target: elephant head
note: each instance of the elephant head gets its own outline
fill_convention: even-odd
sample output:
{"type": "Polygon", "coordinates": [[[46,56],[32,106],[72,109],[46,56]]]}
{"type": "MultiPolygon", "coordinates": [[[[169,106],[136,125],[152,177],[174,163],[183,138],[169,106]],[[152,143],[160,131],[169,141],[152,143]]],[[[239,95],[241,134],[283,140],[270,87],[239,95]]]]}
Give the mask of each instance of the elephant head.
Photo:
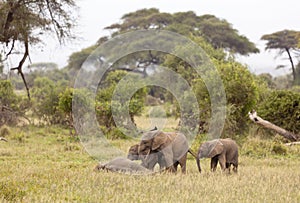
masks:
{"type": "Polygon", "coordinates": [[[140,154],[138,150],[139,148],[139,144],[136,144],[132,146],[129,149],[127,157],[130,160],[142,160],[142,166],[148,169],[153,170],[156,164],[158,163],[160,167],[160,169],[163,169],[165,166],[165,161],[161,153],[154,153],[150,154],[150,149],[140,152],[144,154],[140,154]],[[147,159],[147,161],[144,160],[147,159]]]}
{"type": "Polygon", "coordinates": [[[138,150],[138,153],[141,154],[145,155],[146,153],[147,155],[150,153],[163,148],[169,144],[172,140],[163,132],[158,130],[151,130],[151,131],[144,133],[141,140],[138,150]]]}
{"type": "Polygon", "coordinates": [[[196,161],[197,159],[197,164],[199,172],[201,172],[200,159],[203,158],[212,158],[221,153],[222,153],[223,149],[223,144],[218,140],[211,140],[213,141],[208,141],[202,144],[200,147],[198,151],[198,155],[196,161]]]}
{"type": "Polygon", "coordinates": [[[139,158],[140,160],[138,151],[139,145],[140,144],[134,144],[136,145],[131,146],[129,149],[127,157],[129,160],[139,160],[139,158]]]}
{"type": "Polygon", "coordinates": [[[179,163],[182,169],[182,172],[185,173],[186,160],[186,156],[188,149],[188,144],[185,136],[181,133],[169,132],[170,133],[154,130],[144,133],[141,140],[139,148],[139,154],[147,154],[143,161],[146,166],[148,161],[149,162],[151,155],[159,153],[163,156],[168,171],[175,172],[179,163]]]}
{"type": "Polygon", "coordinates": [[[203,158],[211,158],[211,171],[215,171],[218,162],[218,160],[220,164],[223,171],[225,168],[229,168],[231,163],[232,164],[234,165],[234,170],[236,173],[238,162],[238,147],[234,140],[228,138],[226,139],[217,139],[205,142],[200,146],[198,151],[197,158],[197,164],[199,172],[201,172],[200,159],[203,158]]]}

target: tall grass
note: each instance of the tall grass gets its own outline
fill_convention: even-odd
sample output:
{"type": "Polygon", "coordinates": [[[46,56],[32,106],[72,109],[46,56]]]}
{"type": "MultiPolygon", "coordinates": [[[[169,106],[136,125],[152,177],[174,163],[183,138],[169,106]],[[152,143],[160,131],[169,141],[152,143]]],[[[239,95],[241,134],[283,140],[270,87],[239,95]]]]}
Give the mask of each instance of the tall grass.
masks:
{"type": "MultiPolygon", "coordinates": [[[[0,142],[0,202],[300,202],[300,195],[299,191],[300,185],[300,157],[282,155],[278,156],[268,155],[259,157],[251,156],[241,153],[238,174],[222,174],[219,167],[215,173],[209,172],[209,159],[201,160],[203,174],[198,173],[195,160],[190,155],[187,164],[187,174],[158,174],[146,176],[133,176],[113,173],[102,171],[94,173],[93,169],[97,162],[88,155],[78,141],[68,136],[68,130],[63,130],[59,128],[38,128],[29,127],[10,129],[10,134],[6,136],[9,142],[0,142]]],[[[126,151],[130,145],[134,143],[134,140],[114,140],[113,144],[122,150],[126,151]]],[[[299,153],[299,146],[292,146],[289,150],[299,153]]]]}

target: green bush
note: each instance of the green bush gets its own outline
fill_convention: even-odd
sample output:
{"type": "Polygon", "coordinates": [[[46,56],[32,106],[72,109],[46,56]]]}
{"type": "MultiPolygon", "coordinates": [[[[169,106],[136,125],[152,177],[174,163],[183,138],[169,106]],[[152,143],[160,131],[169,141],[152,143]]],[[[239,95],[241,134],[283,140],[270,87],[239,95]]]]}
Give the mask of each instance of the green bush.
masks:
{"type": "Polygon", "coordinates": [[[64,91],[66,87],[64,83],[57,82],[57,83],[51,80],[46,77],[37,77],[34,81],[34,88],[32,89],[33,111],[34,115],[37,116],[40,123],[45,124],[62,124],[64,121],[64,114],[60,111],[58,107],[59,103],[59,95],[64,91]]]}
{"type": "Polygon", "coordinates": [[[119,128],[113,128],[108,130],[103,128],[102,128],[104,133],[105,133],[106,138],[111,140],[122,139],[128,139],[128,137],[124,134],[123,133],[119,128]]]}
{"type": "Polygon", "coordinates": [[[300,93],[296,92],[285,90],[275,91],[271,91],[267,97],[262,101],[260,103],[257,110],[258,115],[264,119],[278,126],[287,130],[295,133],[299,133],[300,125],[300,93]]]}
{"type": "Polygon", "coordinates": [[[287,147],[283,145],[278,143],[274,143],[272,147],[271,152],[277,155],[286,155],[287,153],[287,147]]]}
{"type": "Polygon", "coordinates": [[[267,141],[256,138],[249,138],[243,145],[241,150],[241,154],[246,155],[253,157],[264,157],[269,156],[272,149],[272,143],[271,141],[267,141]]]}
{"type": "Polygon", "coordinates": [[[11,133],[11,131],[9,127],[5,125],[3,125],[0,129],[0,137],[5,137],[10,135],[11,133]]]}

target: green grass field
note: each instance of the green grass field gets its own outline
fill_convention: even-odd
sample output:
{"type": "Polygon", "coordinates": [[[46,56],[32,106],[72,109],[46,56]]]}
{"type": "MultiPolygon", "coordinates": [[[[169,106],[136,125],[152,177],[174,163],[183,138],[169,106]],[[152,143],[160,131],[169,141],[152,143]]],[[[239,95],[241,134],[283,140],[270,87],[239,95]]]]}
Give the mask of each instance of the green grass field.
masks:
{"type": "MultiPolygon", "coordinates": [[[[133,176],[102,171],[98,172],[93,171],[97,161],[91,158],[76,139],[68,136],[69,131],[54,127],[46,128],[25,127],[21,128],[11,128],[7,138],[10,142],[0,142],[0,202],[281,202],[300,202],[300,158],[296,156],[267,156],[263,158],[257,158],[241,154],[238,174],[221,174],[219,166],[216,173],[209,172],[209,159],[202,161],[203,174],[198,173],[195,160],[189,155],[186,175],[179,174],[158,174],[146,176],[133,176]]],[[[125,151],[136,141],[130,140],[113,140],[113,144],[125,151]]],[[[299,151],[300,146],[291,146],[299,151]]]]}

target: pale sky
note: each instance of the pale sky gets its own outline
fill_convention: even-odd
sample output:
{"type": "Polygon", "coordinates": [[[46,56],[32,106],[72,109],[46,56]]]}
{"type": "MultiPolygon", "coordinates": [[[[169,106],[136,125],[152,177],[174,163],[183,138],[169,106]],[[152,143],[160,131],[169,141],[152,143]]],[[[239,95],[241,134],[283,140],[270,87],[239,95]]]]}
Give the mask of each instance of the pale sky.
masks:
{"type": "Polygon", "coordinates": [[[288,64],[288,60],[275,59],[275,53],[264,52],[264,41],[260,40],[261,36],[285,29],[300,30],[300,1],[294,0],[279,0],[273,1],[251,0],[151,0],[111,0],[107,1],[87,0],[79,0],[77,3],[80,9],[80,18],[78,22],[79,26],[76,30],[77,36],[81,37],[77,40],[62,46],[59,43],[52,39],[46,41],[44,46],[33,47],[31,58],[33,63],[42,62],[56,62],[61,68],[67,64],[68,56],[72,53],[92,45],[101,37],[110,34],[103,28],[120,21],[121,16],[129,12],[133,12],[139,9],[146,8],[157,8],[162,12],[174,13],[175,12],[194,11],[197,15],[212,14],[220,18],[225,19],[232,24],[234,28],[238,30],[240,34],[244,35],[257,45],[261,52],[260,54],[252,54],[247,57],[243,57],[239,59],[243,63],[247,64],[251,71],[256,73],[267,72],[276,75],[291,72],[288,68],[280,71],[275,69],[276,66],[283,63],[288,64]]]}

